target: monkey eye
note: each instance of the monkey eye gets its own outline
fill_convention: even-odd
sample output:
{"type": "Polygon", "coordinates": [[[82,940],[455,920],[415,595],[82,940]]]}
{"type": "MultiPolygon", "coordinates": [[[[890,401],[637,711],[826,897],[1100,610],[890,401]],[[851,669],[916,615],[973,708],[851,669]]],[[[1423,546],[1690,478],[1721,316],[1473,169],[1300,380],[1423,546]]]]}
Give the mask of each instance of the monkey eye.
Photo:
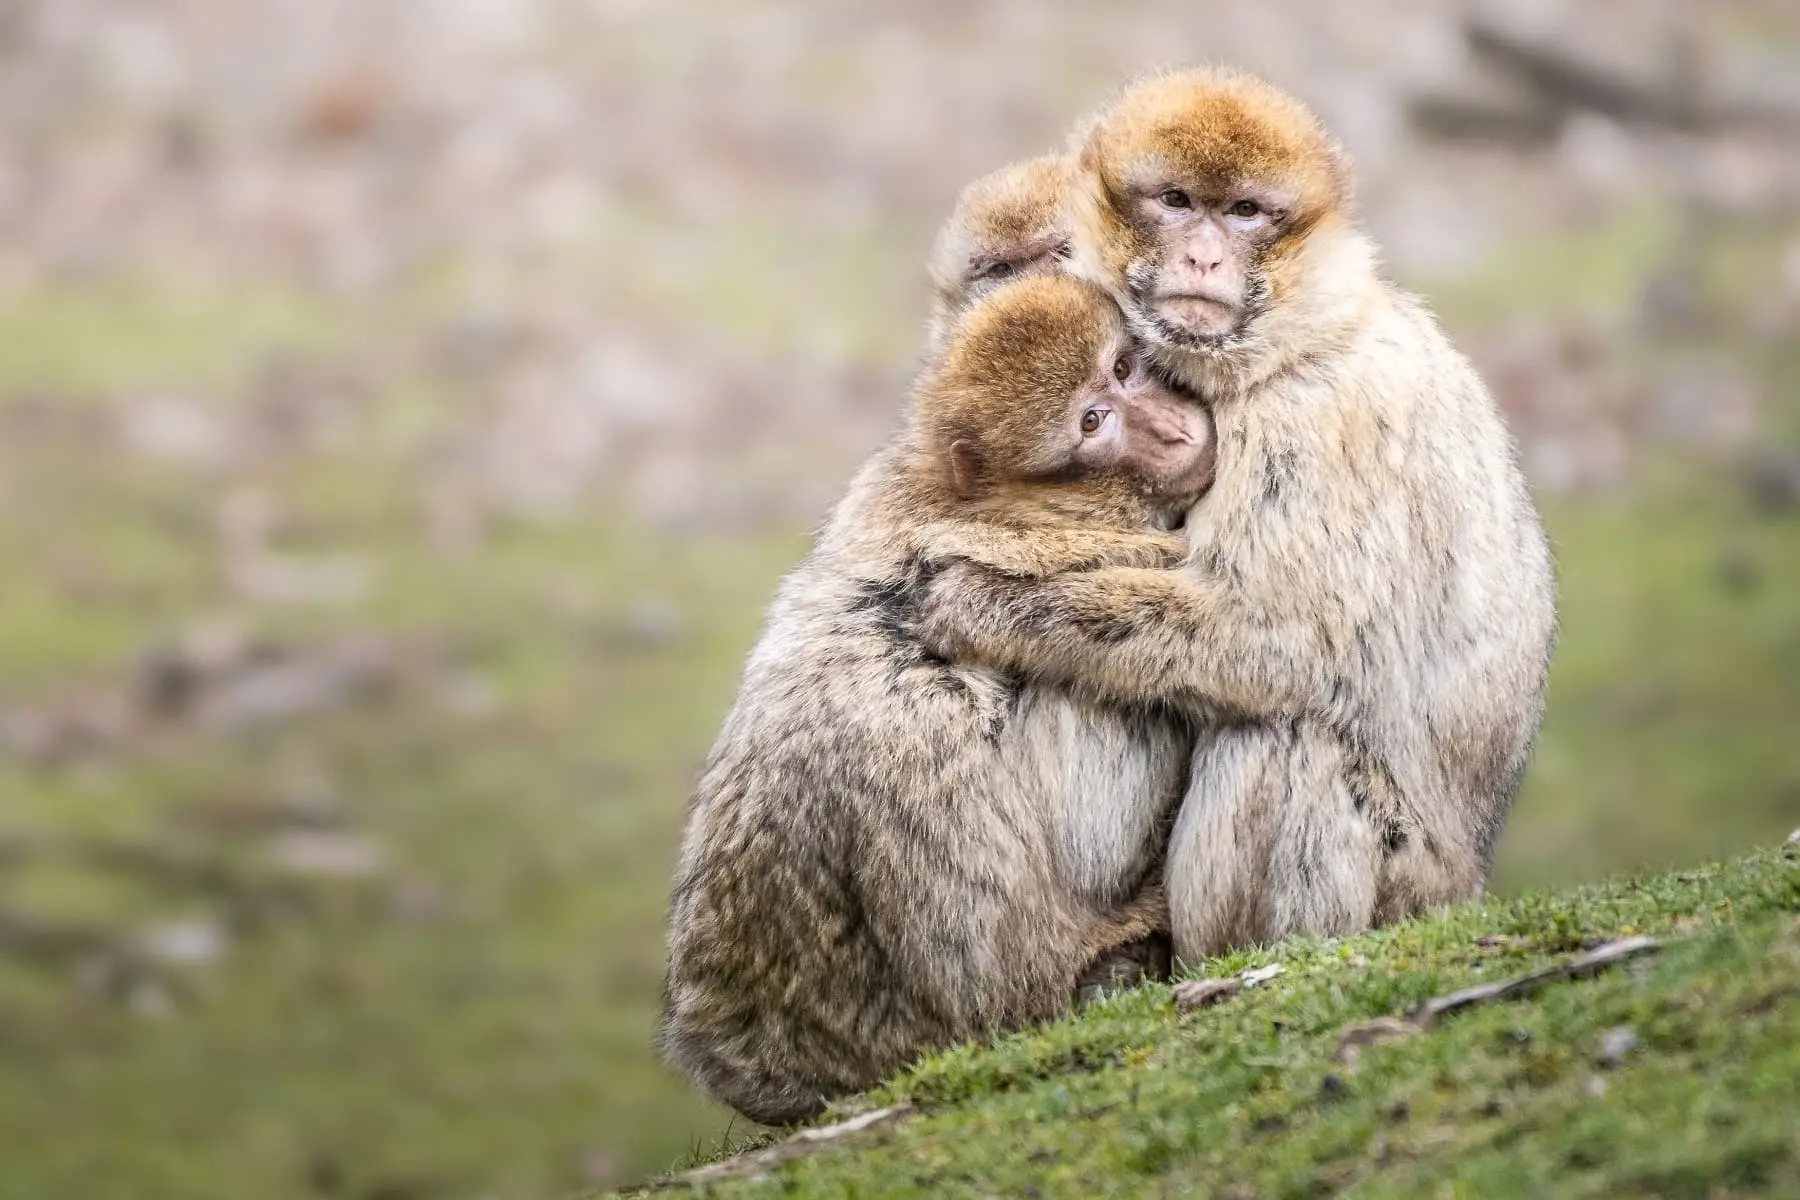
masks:
{"type": "Polygon", "coordinates": [[[1186,209],[1191,208],[1191,200],[1186,192],[1175,188],[1165,189],[1158,198],[1166,207],[1176,209],[1186,209]]]}
{"type": "Polygon", "coordinates": [[[1068,241],[1062,241],[1057,244],[1052,251],[1053,257],[1060,261],[1065,261],[1071,258],[1072,254],[1072,244],[1068,241]]]}
{"type": "Polygon", "coordinates": [[[1010,262],[1002,260],[984,264],[976,273],[976,279],[999,279],[1009,277],[1014,271],[1014,265],[1010,262]]]}
{"type": "Polygon", "coordinates": [[[1132,363],[1129,355],[1120,355],[1113,365],[1113,373],[1117,381],[1124,382],[1130,378],[1132,371],[1132,363]]]}
{"type": "Polygon", "coordinates": [[[1252,200],[1244,199],[1233,204],[1228,210],[1229,214],[1241,218],[1254,218],[1262,213],[1261,206],[1252,200]]]}
{"type": "Polygon", "coordinates": [[[1085,436],[1092,436],[1098,433],[1111,413],[1111,409],[1101,406],[1097,406],[1088,409],[1083,413],[1080,424],[1081,433],[1085,436]]]}

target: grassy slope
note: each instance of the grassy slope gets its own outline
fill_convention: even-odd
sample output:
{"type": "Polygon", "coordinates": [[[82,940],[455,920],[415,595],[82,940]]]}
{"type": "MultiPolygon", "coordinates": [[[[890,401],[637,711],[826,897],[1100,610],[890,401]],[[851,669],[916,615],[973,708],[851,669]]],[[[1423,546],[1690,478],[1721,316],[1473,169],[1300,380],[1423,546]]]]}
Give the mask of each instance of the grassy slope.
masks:
{"type": "Polygon", "coordinates": [[[1287,973],[1210,1009],[1179,1015],[1163,987],[1134,991],[1050,1027],[935,1057],[866,1099],[872,1106],[912,1100],[923,1112],[888,1132],[791,1163],[760,1179],[713,1187],[719,1195],[768,1192],[792,1196],[1181,1194],[1308,1198],[1354,1187],[1356,1195],[1750,1195],[1800,1192],[1800,1130],[1793,1119],[1800,1086],[1800,866],[1792,852],[1768,851],[1722,865],[1491,902],[1342,942],[1292,942],[1207,963],[1209,974],[1278,961],[1287,973]],[[1341,1029],[1463,986],[1525,972],[1596,941],[1634,933],[1675,937],[1662,952],[1586,980],[1556,983],[1526,1000],[1491,1003],[1445,1017],[1416,1038],[1363,1049],[1350,1065],[1335,1057],[1341,1029]],[[1603,1033],[1623,1025],[1638,1039],[1615,1066],[1597,1062],[1603,1033]]]}

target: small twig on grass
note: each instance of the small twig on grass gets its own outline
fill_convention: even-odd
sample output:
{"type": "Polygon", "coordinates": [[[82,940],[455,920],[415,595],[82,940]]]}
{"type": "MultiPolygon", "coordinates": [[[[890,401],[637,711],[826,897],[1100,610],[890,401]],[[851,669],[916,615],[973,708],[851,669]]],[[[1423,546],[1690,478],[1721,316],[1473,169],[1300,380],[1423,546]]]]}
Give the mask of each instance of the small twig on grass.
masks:
{"type": "Polygon", "coordinates": [[[1254,988],[1285,974],[1286,967],[1278,962],[1257,968],[1247,968],[1241,972],[1239,976],[1245,988],[1254,988]]]}
{"type": "Polygon", "coordinates": [[[724,1179],[759,1174],[791,1160],[832,1146],[845,1139],[873,1128],[893,1123],[913,1113],[916,1107],[908,1101],[895,1105],[870,1111],[827,1126],[803,1130],[778,1143],[647,1184],[638,1191],[658,1191],[694,1187],[724,1179]]]}
{"type": "Polygon", "coordinates": [[[1619,962],[1660,948],[1661,943],[1655,938],[1640,935],[1607,942],[1562,963],[1496,983],[1478,985],[1427,1001],[1408,1015],[1414,1022],[1423,1025],[1443,1014],[1488,1001],[1510,999],[1536,991],[1547,983],[1591,974],[1619,962]]]}
{"type": "Polygon", "coordinates": [[[1340,1061],[1352,1062],[1362,1047],[1408,1037],[1423,1031],[1437,1017],[1482,1003],[1516,998],[1536,992],[1548,983],[1586,976],[1631,958],[1660,949],[1663,943],[1656,938],[1641,935],[1610,941],[1560,963],[1502,981],[1478,985],[1425,1001],[1400,1017],[1389,1016],[1350,1025],[1341,1032],[1336,1056],[1340,1061]]]}
{"type": "Polygon", "coordinates": [[[1173,993],[1177,1010],[1183,1012],[1217,1003],[1237,993],[1242,987],[1242,981],[1236,976],[1181,981],[1174,986],[1173,993]]]}
{"type": "Polygon", "coordinates": [[[1254,988],[1285,974],[1285,966],[1277,963],[1255,968],[1245,968],[1235,976],[1207,978],[1183,981],[1174,985],[1172,990],[1178,1012],[1185,1012],[1215,1004],[1236,994],[1243,989],[1254,988]]]}
{"type": "Polygon", "coordinates": [[[1341,1033],[1335,1058],[1346,1063],[1353,1063],[1362,1048],[1410,1037],[1422,1031],[1422,1026],[1404,1017],[1385,1016],[1347,1026],[1341,1033]]]}

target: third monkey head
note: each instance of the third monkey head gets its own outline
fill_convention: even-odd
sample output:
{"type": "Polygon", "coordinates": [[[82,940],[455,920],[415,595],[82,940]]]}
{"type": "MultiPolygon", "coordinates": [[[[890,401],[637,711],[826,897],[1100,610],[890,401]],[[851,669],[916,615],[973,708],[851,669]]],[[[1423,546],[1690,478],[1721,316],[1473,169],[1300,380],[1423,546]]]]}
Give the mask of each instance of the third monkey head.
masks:
{"type": "Polygon", "coordinates": [[[941,349],[953,323],[968,306],[1007,282],[1059,271],[1068,253],[1069,237],[1065,209],[1065,192],[1071,176],[1071,161],[1059,156],[1045,156],[1008,165],[970,183],[961,192],[951,214],[937,234],[928,267],[933,298],[929,339],[933,352],[941,349]]]}
{"type": "Polygon", "coordinates": [[[1173,527],[1212,483],[1217,450],[1209,411],[1153,374],[1113,302],[1098,287],[1073,277],[1054,274],[1007,284],[976,303],[950,330],[944,352],[920,391],[914,416],[946,471],[949,488],[960,500],[1017,523],[1104,524],[1114,528],[1173,527]]]}
{"type": "Polygon", "coordinates": [[[1084,269],[1116,293],[1134,329],[1159,347],[1210,350],[1228,349],[1251,333],[1257,321],[1311,283],[1298,260],[1309,237],[1343,211],[1349,200],[1348,170],[1341,151],[1310,110],[1285,92],[1249,75],[1203,70],[1155,77],[1132,86],[1088,130],[1079,151],[1080,187],[1072,207],[1084,269]]]}

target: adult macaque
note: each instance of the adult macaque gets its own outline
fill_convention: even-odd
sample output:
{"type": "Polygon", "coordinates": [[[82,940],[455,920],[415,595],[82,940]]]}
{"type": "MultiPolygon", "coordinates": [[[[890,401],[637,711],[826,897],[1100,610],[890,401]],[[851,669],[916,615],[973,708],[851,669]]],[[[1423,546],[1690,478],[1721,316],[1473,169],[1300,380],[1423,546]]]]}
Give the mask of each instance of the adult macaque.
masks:
{"type": "Polygon", "coordinates": [[[1148,374],[1111,300],[1091,284],[1055,275],[1001,287],[965,314],[918,385],[905,430],[861,469],[806,560],[784,582],[691,806],[673,891],[662,1050],[713,1095],[759,1122],[786,1123],[816,1114],[829,1098],[869,1086],[927,1050],[1065,1013],[1096,960],[1167,927],[1160,869],[1167,820],[1184,787],[1191,735],[1184,721],[1151,704],[1089,705],[989,670],[951,665],[911,635],[918,592],[942,561],[974,562],[1028,580],[1110,565],[1173,564],[1187,545],[1168,530],[1212,481],[1214,443],[1207,413],[1148,374]]]}
{"type": "Polygon", "coordinates": [[[1114,568],[1033,581],[974,561],[945,570],[927,590],[918,629],[946,657],[1069,687],[1103,701],[1146,700],[1176,705],[1202,722],[1191,782],[1172,835],[1167,873],[1176,955],[1191,962],[1234,944],[1304,934],[1343,934],[1479,893],[1539,723],[1555,625],[1552,561],[1507,431],[1487,390],[1421,304],[1378,275],[1373,247],[1349,216],[1350,175],[1340,149],[1299,101],[1249,76],[1204,70],[1150,79],[1131,88],[1082,134],[1070,212],[1074,270],[1106,286],[1163,374],[1211,404],[1220,443],[1217,484],[1187,519],[1192,560],[1178,571],[1114,568]]]}

